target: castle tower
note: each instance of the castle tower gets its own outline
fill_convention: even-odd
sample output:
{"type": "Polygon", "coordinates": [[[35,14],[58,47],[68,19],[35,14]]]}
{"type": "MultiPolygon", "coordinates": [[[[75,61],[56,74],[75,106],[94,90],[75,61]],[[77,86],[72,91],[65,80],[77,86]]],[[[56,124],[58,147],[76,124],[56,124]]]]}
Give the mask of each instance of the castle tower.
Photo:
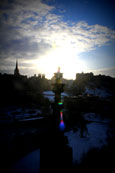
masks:
{"type": "Polygon", "coordinates": [[[14,71],[14,75],[17,76],[19,76],[20,75],[18,67],[18,61],[16,59],[16,66],[14,71]]]}

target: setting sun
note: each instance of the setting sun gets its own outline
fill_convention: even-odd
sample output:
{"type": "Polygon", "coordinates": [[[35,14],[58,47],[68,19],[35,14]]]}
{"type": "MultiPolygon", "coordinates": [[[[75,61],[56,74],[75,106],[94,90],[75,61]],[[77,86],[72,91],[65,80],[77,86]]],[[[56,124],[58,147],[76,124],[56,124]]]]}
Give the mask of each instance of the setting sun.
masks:
{"type": "Polygon", "coordinates": [[[57,68],[60,67],[62,72],[64,73],[64,77],[70,79],[75,78],[76,72],[81,72],[86,70],[86,67],[83,61],[79,60],[79,57],[78,59],[74,49],[72,48],[62,47],[64,48],[57,47],[59,48],[54,48],[54,50],[49,53],[43,57],[42,57],[36,61],[35,65],[41,72],[45,74],[47,78],[51,78],[52,77],[54,72],[56,72],[57,68]]]}

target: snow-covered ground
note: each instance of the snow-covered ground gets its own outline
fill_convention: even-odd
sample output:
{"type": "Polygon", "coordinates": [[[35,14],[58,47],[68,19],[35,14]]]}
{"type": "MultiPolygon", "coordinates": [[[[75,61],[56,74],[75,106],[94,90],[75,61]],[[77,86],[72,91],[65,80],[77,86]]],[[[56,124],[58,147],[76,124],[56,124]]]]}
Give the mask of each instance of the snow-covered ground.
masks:
{"type": "Polygon", "coordinates": [[[21,109],[23,108],[19,108],[17,109],[12,111],[8,111],[8,116],[12,116],[13,114],[17,113],[16,118],[19,119],[23,117],[29,117],[32,116],[30,117],[34,116],[38,116],[36,115],[41,114],[41,110],[37,109],[31,109],[27,108],[24,110],[21,109]]]}
{"type": "MultiPolygon", "coordinates": [[[[64,135],[67,136],[68,140],[68,144],[71,148],[72,146],[73,158],[73,164],[77,163],[79,164],[82,160],[82,156],[83,158],[84,154],[87,154],[90,149],[95,148],[99,148],[99,149],[104,146],[107,145],[107,132],[109,128],[110,119],[104,119],[100,118],[100,116],[94,113],[88,113],[84,115],[85,119],[86,119],[93,122],[87,124],[88,134],[86,137],[82,138],[80,136],[80,129],[79,129],[75,132],[72,130],[68,131],[70,132],[65,132],[64,135]]],[[[35,173],[40,171],[40,149],[36,149],[38,150],[33,151],[17,161],[13,166],[11,171],[9,172],[13,173],[18,171],[17,170],[22,173],[25,172],[30,172],[35,173]]]]}
{"type": "Polygon", "coordinates": [[[84,94],[92,95],[101,97],[102,98],[106,98],[112,95],[111,94],[110,92],[109,92],[105,89],[98,89],[100,88],[91,89],[87,87],[86,86],[84,94]]]}
{"type": "Polygon", "coordinates": [[[16,162],[13,166],[10,171],[10,173],[14,173],[16,172],[20,173],[18,172],[23,173],[27,172],[30,173],[37,173],[37,172],[39,173],[40,171],[40,149],[38,149],[28,154],[24,157],[16,162]]]}
{"type": "Polygon", "coordinates": [[[111,120],[107,118],[102,118],[99,114],[93,113],[85,113],[87,114],[83,114],[85,115],[83,116],[85,120],[97,122],[104,123],[109,123],[111,120]]]}
{"type": "MultiPolygon", "coordinates": [[[[97,117],[97,120],[95,114],[90,114],[91,118],[94,122],[91,123],[87,125],[88,133],[88,135],[86,137],[82,138],[80,136],[80,129],[76,132],[75,132],[72,130],[68,132],[65,132],[65,136],[69,137],[68,138],[69,146],[72,147],[73,155],[73,163],[80,163],[84,154],[87,154],[90,149],[95,148],[101,148],[102,146],[107,145],[107,131],[109,127],[108,126],[107,121],[108,123],[110,122],[106,120],[106,123],[103,123],[103,121],[105,121],[98,118],[100,117],[97,117]],[[96,122],[101,121],[102,123],[98,123],[96,122]],[[94,116],[94,120],[93,118],[94,116]]],[[[89,118],[90,120],[90,117],[89,118]]]]}
{"type": "Polygon", "coordinates": [[[24,122],[25,121],[29,121],[42,119],[45,117],[37,117],[35,118],[28,118],[19,120],[19,121],[24,122]]]}
{"type": "MultiPolygon", "coordinates": [[[[53,91],[44,91],[43,93],[44,97],[49,99],[49,101],[54,102],[54,99],[55,95],[53,91]]],[[[63,92],[62,94],[61,92],[61,96],[62,100],[65,96],[68,96],[68,94],[63,92]]]]}
{"type": "Polygon", "coordinates": [[[26,119],[25,118],[27,119],[28,117],[28,119],[33,117],[33,118],[37,117],[36,118],[41,116],[42,111],[38,109],[31,108],[27,108],[23,109],[19,107],[20,108],[14,107],[9,108],[11,107],[7,108],[5,108],[5,110],[0,111],[1,113],[1,115],[4,114],[6,115],[4,116],[0,116],[0,122],[2,122],[9,121],[9,122],[15,119],[16,120],[26,119]]]}

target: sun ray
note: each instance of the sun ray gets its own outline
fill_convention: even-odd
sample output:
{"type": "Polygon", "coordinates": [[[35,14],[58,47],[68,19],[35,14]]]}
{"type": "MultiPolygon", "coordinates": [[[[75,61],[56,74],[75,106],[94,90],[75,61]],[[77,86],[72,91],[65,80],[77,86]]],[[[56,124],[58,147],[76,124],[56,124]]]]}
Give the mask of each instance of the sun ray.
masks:
{"type": "Polygon", "coordinates": [[[70,47],[56,47],[56,44],[53,48],[53,50],[37,60],[36,61],[35,63],[36,67],[37,68],[43,73],[45,74],[47,78],[51,78],[58,67],[60,67],[62,72],[64,73],[64,77],[67,78],[75,78],[76,72],[81,72],[86,70],[86,67],[83,61],[82,61],[77,57],[75,49],[70,47]]]}

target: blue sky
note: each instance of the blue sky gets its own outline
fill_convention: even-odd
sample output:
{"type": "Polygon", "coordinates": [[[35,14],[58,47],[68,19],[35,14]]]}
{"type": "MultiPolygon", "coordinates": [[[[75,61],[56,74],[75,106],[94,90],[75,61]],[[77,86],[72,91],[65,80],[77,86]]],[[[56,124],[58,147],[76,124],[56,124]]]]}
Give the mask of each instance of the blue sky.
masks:
{"type": "Polygon", "coordinates": [[[114,12],[115,8],[115,1],[113,0],[61,0],[47,1],[47,0],[43,2],[46,2],[51,5],[55,5],[57,9],[61,12],[65,11],[66,15],[64,15],[64,19],[67,20],[69,20],[74,22],[78,22],[82,20],[86,21],[90,24],[95,24],[97,23],[103,25],[108,26],[114,29],[115,25],[115,24],[113,21],[115,20],[115,16],[114,12]]]}
{"type": "Polygon", "coordinates": [[[51,78],[54,72],[57,71],[57,67],[60,66],[65,78],[75,78],[75,74],[78,72],[91,72],[91,71],[95,74],[102,74],[109,75],[115,77],[115,0],[24,0],[5,0],[2,2],[0,2],[0,73],[13,73],[15,65],[16,59],[18,59],[20,72],[22,74],[30,76],[34,74],[42,73],[46,74],[46,78],[51,78]]]}

